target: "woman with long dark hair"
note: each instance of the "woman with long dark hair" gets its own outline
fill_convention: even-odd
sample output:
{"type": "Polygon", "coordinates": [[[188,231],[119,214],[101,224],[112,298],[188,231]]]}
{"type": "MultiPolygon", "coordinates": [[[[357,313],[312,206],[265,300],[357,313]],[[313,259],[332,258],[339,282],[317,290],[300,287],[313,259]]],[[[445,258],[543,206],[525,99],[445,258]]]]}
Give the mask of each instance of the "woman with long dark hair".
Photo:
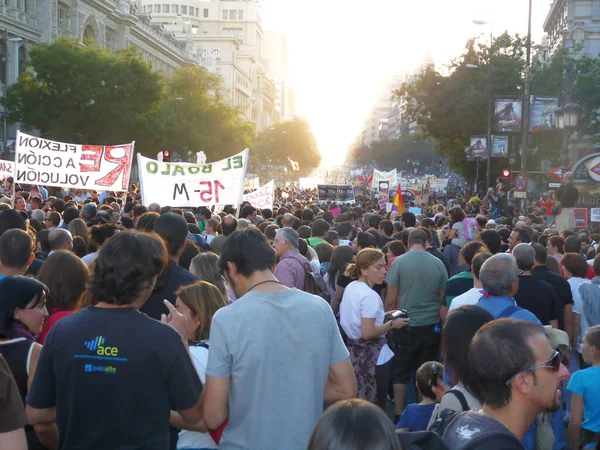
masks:
{"type": "MultiPolygon", "coordinates": [[[[12,372],[18,387],[25,409],[25,401],[31,383],[34,377],[42,346],[35,342],[35,335],[41,333],[44,321],[49,316],[46,307],[47,287],[42,283],[32,278],[19,276],[3,278],[0,282],[0,353],[6,360],[12,372]]],[[[48,447],[55,449],[58,445],[58,433],[56,424],[44,425],[26,426],[25,431],[29,450],[42,450],[48,447]]]]}
{"type": "Polygon", "coordinates": [[[477,331],[486,323],[491,321],[495,318],[486,310],[474,305],[464,305],[452,311],[447,317],[442,334],[442,352],[445,370],[450,379],[452,389],[444,394],[430,421],[430,424],[434,422],[440,412],[447,408],[456,411],[463,411],[481,408],[480,395],[480,387],[474,382],[468,355],[471,342],[477,331]]]}
{"type": "Polygon", "coordinates": [[[47,308],[50,316],[44,321],[42,332],[37,340],[42,345],[47,334],[56,322],[72,314],[78,309],[80,301],[84,293],[89,273],[88,268],[82,260],[69,251],[61,250],[52,253],[43,265],[38,274],[37,279],[48,287],[47,308]]]}
{"type": "Polygon", "coordinates": [[[327,288],[330,294],[332,311],[337,315],[339,311],[339,304],[341,300],[344,288],[336,286],[339,275],[343,274],[348,264],[352,262],[353,256],[353,251],[351,246],[345,245],[340,245],[334,249],[331,258],[328,269],[324,277],[327,288]]]}

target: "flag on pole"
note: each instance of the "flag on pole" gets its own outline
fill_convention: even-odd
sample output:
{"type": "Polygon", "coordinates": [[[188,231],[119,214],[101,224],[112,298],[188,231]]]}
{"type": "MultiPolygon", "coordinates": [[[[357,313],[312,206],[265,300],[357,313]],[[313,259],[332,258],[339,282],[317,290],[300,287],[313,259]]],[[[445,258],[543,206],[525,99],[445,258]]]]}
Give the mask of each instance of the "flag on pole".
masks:
{"type": "Polygon", "coordinates": [[[397,211],[401,215],[404,211],[404,206],[402,196],[402,189],[400,183],[398,183],[398,185],[395,198],[394,199],[392,207],[392,211],[397,211]]]}
{"type": "Polygon", "coordinates": [[[298,172],[300,169],[299,164],[293,157],[289,156],[287,158],[291,165],[293,171],[298,172]]]}

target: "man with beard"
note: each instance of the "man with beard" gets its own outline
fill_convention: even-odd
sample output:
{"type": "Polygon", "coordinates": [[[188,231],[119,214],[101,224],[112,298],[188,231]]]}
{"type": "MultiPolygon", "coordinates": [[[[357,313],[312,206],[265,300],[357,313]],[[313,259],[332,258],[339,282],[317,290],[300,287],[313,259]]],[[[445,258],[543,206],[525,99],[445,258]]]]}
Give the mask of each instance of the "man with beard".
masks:
{"type": "Polygon", "coordinates": [[[566,367],[562,365],[559,352],[553,349],[544,333],[544,329],[537,324],[531,322],[509,319],[500,319],[488,323],[479,330],[471,343],[469,357],[473,373],[473,380],[481,389],[481,402],[483,406],[480,411],[470,411],[457,416],[449,423],[444,432],[443,439],[450,450],[458,450],[480,448],[488,450],[521,450],[525,448],[521,442],[539,412],[556,411],[560,408],[560,383],[570,376],[566,367]]]}

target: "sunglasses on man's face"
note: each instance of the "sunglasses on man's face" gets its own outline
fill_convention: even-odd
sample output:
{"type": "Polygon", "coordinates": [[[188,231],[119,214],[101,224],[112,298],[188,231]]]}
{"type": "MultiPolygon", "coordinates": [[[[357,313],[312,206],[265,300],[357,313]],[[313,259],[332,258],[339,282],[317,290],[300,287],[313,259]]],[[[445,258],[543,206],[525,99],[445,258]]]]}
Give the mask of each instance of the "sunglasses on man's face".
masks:
{"type": "Polygon", "coordinates": [[[506,381],[506,385],[509,385],[519,374],[524,373],[533,372],[539,369],[545,368],[546,369],[550,369],[554,372],[558,372],[560,368],[561,364],[561,355],[559,351],[555,351],[550,358],[544,361],[540,364],[532,366],[525,370],[518,372],[511,377],[506,381]]]}

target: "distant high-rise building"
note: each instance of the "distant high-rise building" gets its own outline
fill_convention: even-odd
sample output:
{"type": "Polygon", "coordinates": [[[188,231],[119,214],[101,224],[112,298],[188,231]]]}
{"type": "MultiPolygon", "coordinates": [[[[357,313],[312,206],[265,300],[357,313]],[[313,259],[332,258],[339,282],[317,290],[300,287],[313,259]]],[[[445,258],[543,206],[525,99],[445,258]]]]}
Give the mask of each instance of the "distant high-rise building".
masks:
{"type": "Polygon", "coordinates": [[[153,0],[137,0],[143,12],[151,15],[152,23],[160,24],[179,39],[190,40],[193,49],[209,70],[221,76],[222,80],[222,95],[231,106],[238,108],[244,116],[255,124],[257,131],[262,131],[276,120],[275,99],[275,83],[267,71],[264,60],[262,20],[260,14],[260,3],[256,0],[232,1],[216,0],[180,0],[179,4],[158,4],[153,0]]]}
{"type": "Polygon", "coordinates": [[[277,32],[268,31],[263,34],[263,52],[265,64],[268,72],[275,82],[275,108],[282,120],[289,120],[295,115],[295,99],[292,80],[289,70],[288,63],[288,47],[286,38],[281,33],[277,32]]]}

